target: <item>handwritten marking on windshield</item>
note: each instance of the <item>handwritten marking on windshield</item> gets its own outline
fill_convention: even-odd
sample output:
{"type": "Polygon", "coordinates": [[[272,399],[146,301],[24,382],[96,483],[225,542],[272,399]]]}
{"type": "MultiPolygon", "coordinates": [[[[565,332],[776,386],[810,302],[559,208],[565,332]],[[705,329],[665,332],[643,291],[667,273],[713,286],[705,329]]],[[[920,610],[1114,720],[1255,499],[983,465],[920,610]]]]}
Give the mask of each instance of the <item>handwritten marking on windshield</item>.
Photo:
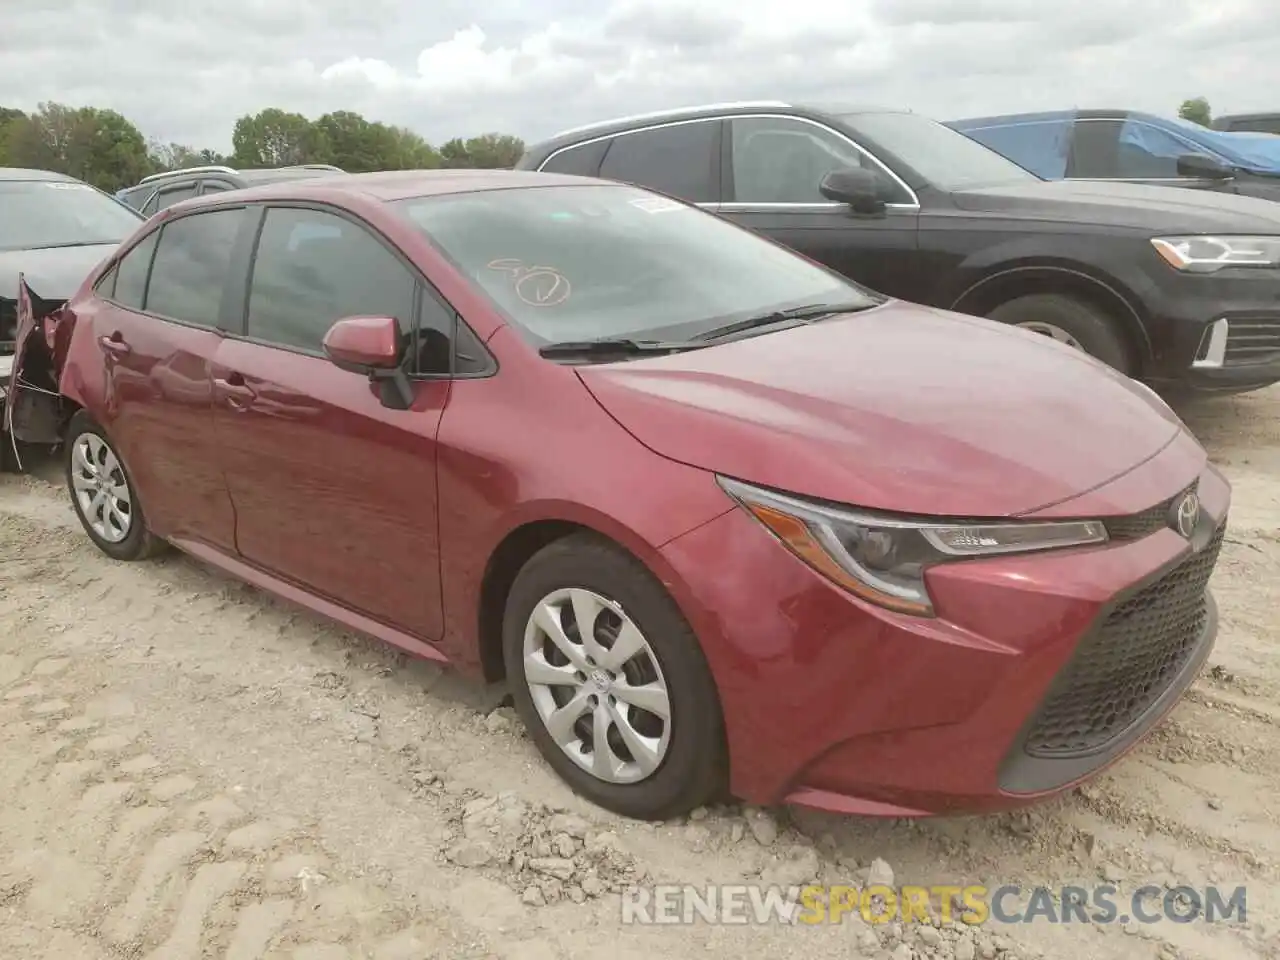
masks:
{"type": "Polygon", "coordinates": [[[518,259],[502,258],[491,261],[486,265],[489,269],[506,273],[512,281],[514,291],[521,301],[530,306],[539,307],[551,307],[563,304],[571,296],[571,285],[568,279],[554,268],[545,266],[526,266],[518,259]]]}

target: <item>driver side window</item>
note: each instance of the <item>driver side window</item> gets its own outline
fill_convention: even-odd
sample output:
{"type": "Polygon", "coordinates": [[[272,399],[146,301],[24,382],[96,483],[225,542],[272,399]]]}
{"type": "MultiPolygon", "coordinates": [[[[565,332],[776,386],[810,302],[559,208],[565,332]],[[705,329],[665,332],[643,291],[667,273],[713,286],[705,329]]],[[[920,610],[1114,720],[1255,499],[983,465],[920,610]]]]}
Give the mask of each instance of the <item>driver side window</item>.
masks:
{"type": "Polygon", "coordinates": [[[845,138],[824,127],[797,119],[782,117],[749,117],[731,120],[732,139],[733,201],[739,203],[825,204],[831,202],[819,192],[819,184],[826,174],[839,169],[863,168],[875,173],[884,182],[886,203],[911,203],[911,198],[902,194],[901,188],[884,175],[880,167],[845,138]]]}

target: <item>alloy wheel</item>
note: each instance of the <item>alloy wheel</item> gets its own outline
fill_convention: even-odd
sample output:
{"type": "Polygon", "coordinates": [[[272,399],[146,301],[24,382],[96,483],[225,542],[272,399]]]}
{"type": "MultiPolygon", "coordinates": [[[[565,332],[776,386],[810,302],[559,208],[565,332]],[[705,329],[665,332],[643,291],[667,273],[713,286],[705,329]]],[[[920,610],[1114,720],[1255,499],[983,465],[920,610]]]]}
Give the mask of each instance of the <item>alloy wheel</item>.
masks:
{"type": "Polygon", "coordinates": [[[560,749],[582,769],[603,782],[627,785],[645,780],[661,766],[669,747],[672,721],[669,692],[658,659],[640,629],[615,601],[583,588],[568,588],[551,592],[536,605],[525,627],[523,646],[524,677],[540,720],[560,749]]]}
{"type": "Polygon", "coordinates": [[[112,544],[124,541],[132,529],[134,513],[130,491],[121,463],[109,445],[95,433],[82,433],[73,443],[71,478],[76,506],[87,525],[104,541],[112,544]]]}
{"type": "Polygon", "coordinates": [[[1045,336],[1078,350],[1085,350],[1080,342],[1066,330],[1057,325],[1041,321],[1027,321],[1017,324],[1019,327],[1045,336]]]}

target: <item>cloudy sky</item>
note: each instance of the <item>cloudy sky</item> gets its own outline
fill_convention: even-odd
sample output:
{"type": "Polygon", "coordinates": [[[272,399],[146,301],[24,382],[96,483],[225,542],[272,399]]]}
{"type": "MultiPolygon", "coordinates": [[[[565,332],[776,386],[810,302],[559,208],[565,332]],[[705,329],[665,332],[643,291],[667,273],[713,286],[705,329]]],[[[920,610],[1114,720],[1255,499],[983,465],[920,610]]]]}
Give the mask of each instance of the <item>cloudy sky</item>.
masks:
{"type": "Polygon", "coordinates": [[[235,118],[274,105],[313,116],[340,108],[410,127],[433,141],[494,130],[534,139],[568,126],[617,115],[709,101],[769,98],[901,105],[944,119],[988,113],[1079,106],[1120,106],[1172,114],[1183,99],[1204,94],[1219,113],[1280,108],[1280,17],[1268,12],[1276,0],[1078,0],[1074,3],[1013,0],[527,0],[228,0],[205,4],[132,0],[12,0],[0,27],[0,105],[31,109],[44,100],[114,108],[132,119],[149,138],[226,150],[235,118]]]}

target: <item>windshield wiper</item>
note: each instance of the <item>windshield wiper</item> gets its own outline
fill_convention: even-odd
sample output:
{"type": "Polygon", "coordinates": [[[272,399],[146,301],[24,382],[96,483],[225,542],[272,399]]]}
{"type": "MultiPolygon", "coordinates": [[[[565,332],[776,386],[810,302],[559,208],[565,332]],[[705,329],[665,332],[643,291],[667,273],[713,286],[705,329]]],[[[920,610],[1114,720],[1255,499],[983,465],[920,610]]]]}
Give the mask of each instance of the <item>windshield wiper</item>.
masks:
{"type": "Polygon", "coordinates": [[[878,305],[878,301],[869,300],[843,303],[818,303],[803,305],[783,310],[778,310],[753,316],[718,327],[713,328],[698,335],[695,339],[700,341],[715,340],[753,329],[791,321],[813,320],[837,314],[856,312],[878,305]]]}
{"type": "Polygon", "coordinates": [[[655,353],[670,353],[698,348],[704,344],[682,341],[639,340],[620,338],[579,341],[571,341],[547,344],[539,348],[539,354],[545,358],[553,358],[583,356],[632,355],[655,353]]]}

